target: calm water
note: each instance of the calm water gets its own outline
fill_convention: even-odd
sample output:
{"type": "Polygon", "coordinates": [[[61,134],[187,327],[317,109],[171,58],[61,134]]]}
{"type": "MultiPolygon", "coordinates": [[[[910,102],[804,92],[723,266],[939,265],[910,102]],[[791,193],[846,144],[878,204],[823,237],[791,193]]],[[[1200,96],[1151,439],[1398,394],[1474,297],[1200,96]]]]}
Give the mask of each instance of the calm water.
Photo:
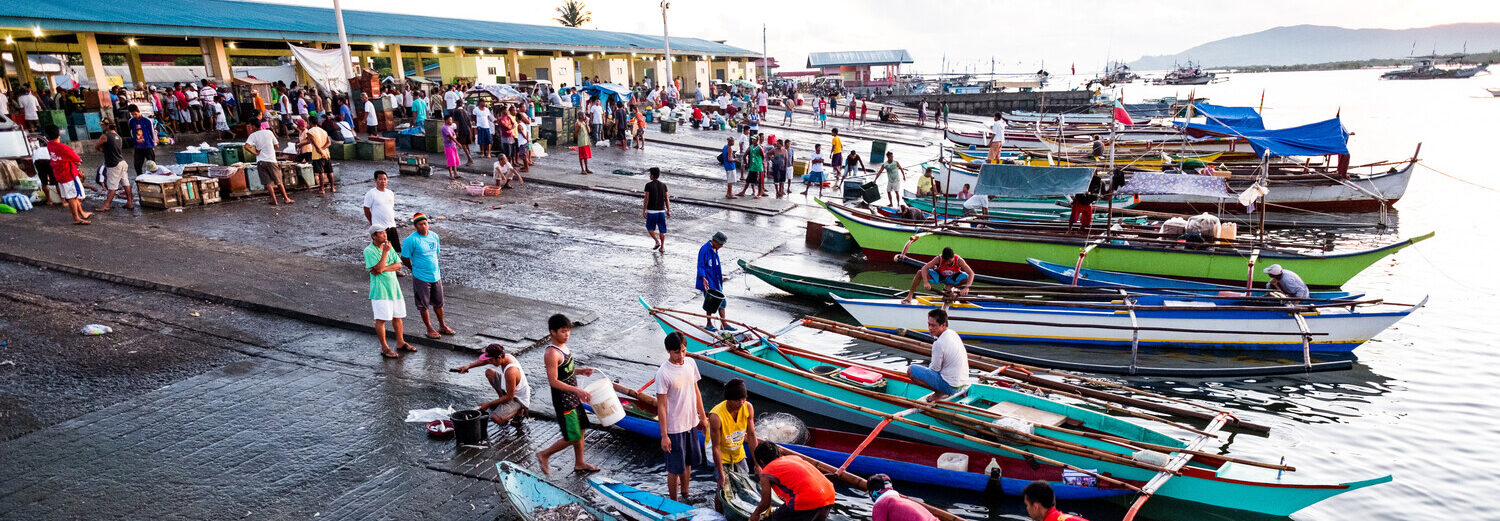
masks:
{"type": "MultiPolygon", "coordinates": [[[[1218,447],[1236,455],[1273,461],[1283,457],[1303,475],[1342,482],[1392,473],[1396,481],[1346,494],[1303,510],[1295,520],[1371,519],[1407,520],[1456,515],[1500,519],[1500,450],[1491,445],[1500,430],[1500,416],[1492,412],[1500,394],[1500,372],[1493,363],[1500,312],[1500,279],[1490,268],[1500,235],[1488,219],[1500,202],[1500,192],[1473,186],[1420,167],[1399,205],[1397,235],[1408,237],[1436,230],[1438,236],[1380,262],[1345,287],[1396,302],[1415,302],[1430,294],[1429,305],[1358,350],[1354,371],[1301,376],[1235,380],[1191,381],[1148,378],[1128,379],[1131,384],[1239,410],[1252,420],[1276,426],[1270,437],[1235,435],[1218,447]]],[[[1486,76],[1465,80],[1394,82],[1377,80],[1381,70],[1233,75],[1228,83],[1196,87],[1197,95],[1223,105],[1258,105],[1264,90],[1264,116],[1268,128],[1282,128],[1326,119],[1340,113],[1352,136],[1350,144],[1355,164],[1409,157],[1420,141],[1425,165],[1500,190],[1493,159],[1500,136],[1500,98],[1491,98],[1482,88],[1500,86],[1500,77],[1486,76]]],[[[829,255],[810,265],[804,256],[790,253],[761,261],[766,265],[834,276],[861,268],[829,255]]],[[[1195,87],[1134,85],[1124,87],[1127,101],[1174,95],[1185,98],[1195,87]]],[[[1158,353],[1152,365],[1223,363],[1223,359],[1178,353],[1158,353]]],[[[1117,360],[1119,352],[1055,349],[1044,356],[1117,360]]],[[[1118,519],[1122,510],[1113,505],[1068,505],[1096,519],[1118,519]]],[[[930,498],[973,516],[983,516],[983,508],[967,504],[975,498],[930,498]]],[[[1241,516],[1196,511],[1172,515],[1182,519],[1246,519],[1241,516]]],[[[758,281],[746,284],[747,293],[772,297],[776,292],[758,281]]],[[[796,309],[749,311],[769,320],[796,309]]],[[[863,353],[868,345],[829,345],[863,353]]],[[[860,506],[848,512],[859,518],[860,506]]]]}

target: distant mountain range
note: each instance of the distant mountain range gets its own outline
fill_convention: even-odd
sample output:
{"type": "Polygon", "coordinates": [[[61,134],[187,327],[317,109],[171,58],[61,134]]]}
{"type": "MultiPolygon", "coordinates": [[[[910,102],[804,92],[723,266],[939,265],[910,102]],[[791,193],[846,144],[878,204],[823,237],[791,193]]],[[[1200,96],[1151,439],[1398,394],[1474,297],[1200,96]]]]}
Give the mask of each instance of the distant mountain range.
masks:
{"type": "Polygon", "coordinates": [[[1404,57],[1413,54],[1413,43],[1417,55],[1453,53],[1462,51],[1466,43],[1469,52],[1482,52],[1500,49],[1500,23],[1461,23],[1409,29],[1352,29],[1328,26],[1304,25],[1278,27],[1254,33],[1222,39],[1197,46],[1177,54],[1143,57],[1128,64],[1135,70],[1169,69],[1176,63],[1191,61],[1205,67],[1265,65],[1293,65],[1355,60],[1404,57]]]}

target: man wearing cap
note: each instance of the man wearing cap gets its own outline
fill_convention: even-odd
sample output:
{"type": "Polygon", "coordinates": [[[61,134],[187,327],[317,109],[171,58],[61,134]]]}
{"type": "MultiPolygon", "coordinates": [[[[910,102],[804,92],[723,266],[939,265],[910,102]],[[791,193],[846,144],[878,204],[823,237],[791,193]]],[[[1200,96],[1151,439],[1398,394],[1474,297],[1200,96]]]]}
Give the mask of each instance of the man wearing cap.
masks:
{"type": "Polygon", "coordinates": [[[937,518],[922,505],[897,493],[894,489],[889,476],[885,474],[875,474],[866,481],[866,489],[874,504],[872,514],[872,521],[937,521],[937,518]]]}
{"type": "Polygon", "coordinates": [[[402,265],[399,255],[391,251],[391,245],[386,236],[386,230],[379,226],[372,226],[366,231],[372,243],[363,250],[364,266],[370,275],[370,285],[369,296],[382,355],[387,358],[398,358],[398,353],[390,348],[387,342],[385,332],[385,324],[388,320],[393,324],[398,350],[415,351],[413,347],[405,341],[402,320],[406,316],[405,302],[395,275],[402,265]]]}
{"type": "Polygon", "coordinates": [[[436,339],[444,335],[452,335],[456,332],[446,326],[443,307],[444,303],[442,282],[438,262],[440,250],[439,237],[435,232],[431,232],[429,219],[424,213],[416,213],[411,217],[415,232],[403,240],[398,251],[404,264],[412,270],[414,299],[425,327],[427,337],[436,339]],[[435,330],[431,324],[428,312],[430,306],[436,315],[439,327],[435,330]]]}
{"type": "Polygon", "coordinates": [[[159,175],[168,176],[175,175],[173,171],[165,166],[159,165],[153,160],[148,160],[144,162],[141,175],[159,175]]]}
{"type": "MultiPolygon", "coordinates": [[[[727,241],[727,236],[721,232],[716,232],[711,239],[702,246],[698,254],[696,289],[704,293],[705,303],[709,297],[708,293],[710,290],[718,292],[722,295],[722,287],[723,279],[721,263],[717,252],[727,241]]],[[[718,313],[725,330],[734,331],[733,327],[729,325],[725,318],[726,301],[720,300],[718,308],[718,313]]],[[[707,329],[711,331],[717,331],[712,325],[712,320],[710,317],[707,321],[707,329]]],[[[711,318],[713,311],[705,309],[711,318]]]]}
{"type": "Polygon", "coordinates": [[[1283,269],[1279,264],[1274,264],[1263,270],[1270,278],[1267,284],[1268,289],[1279,292],[1290,298],[1304,299],[1309,298],[1309,288],[1299,275],[1292,271],[1283,269]]]}

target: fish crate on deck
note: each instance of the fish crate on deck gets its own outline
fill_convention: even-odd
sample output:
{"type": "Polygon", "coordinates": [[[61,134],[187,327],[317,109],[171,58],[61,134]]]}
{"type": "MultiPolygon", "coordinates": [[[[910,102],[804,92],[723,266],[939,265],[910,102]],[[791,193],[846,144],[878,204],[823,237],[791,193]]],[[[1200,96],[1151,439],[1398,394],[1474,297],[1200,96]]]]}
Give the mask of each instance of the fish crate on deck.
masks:
{"type": "Polygon", "coordinates": [[[218,178],[208,177],[193,177],[191,181],[185,180],[185,182],[191,182],[195,184],[197,192],[201,195],[200,204],[207,205],[221,202],[222,198],[222,194],[220,182],[218,178]]]}
{"type": "Polygon", "coordinates": [[[193,206],[203,204],[203,198],[200,185],[197,181],[198,177],[184,177],[176,183],[178,196],[182,206],[193,206]]]}

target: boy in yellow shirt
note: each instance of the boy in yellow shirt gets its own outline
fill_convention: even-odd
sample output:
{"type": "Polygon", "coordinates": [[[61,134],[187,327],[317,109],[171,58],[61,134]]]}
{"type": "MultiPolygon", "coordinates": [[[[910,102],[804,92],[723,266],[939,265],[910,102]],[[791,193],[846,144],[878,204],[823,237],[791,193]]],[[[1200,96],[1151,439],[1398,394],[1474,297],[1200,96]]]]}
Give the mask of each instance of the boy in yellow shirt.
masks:
{"type": "Polygon", "coordinates": [[[724,400],[708,412],[709,435],[714,449],[713,454],[718,480],[718,484],[721,489],[727,486],[726,472],[736,472],[743,475],[750,475],[751,465],[746,453],[758,444],[754,428],[755,411],[747,399],[747,394],[743,380],[735,378],[730,380],[724,384],[724,400]]]}

